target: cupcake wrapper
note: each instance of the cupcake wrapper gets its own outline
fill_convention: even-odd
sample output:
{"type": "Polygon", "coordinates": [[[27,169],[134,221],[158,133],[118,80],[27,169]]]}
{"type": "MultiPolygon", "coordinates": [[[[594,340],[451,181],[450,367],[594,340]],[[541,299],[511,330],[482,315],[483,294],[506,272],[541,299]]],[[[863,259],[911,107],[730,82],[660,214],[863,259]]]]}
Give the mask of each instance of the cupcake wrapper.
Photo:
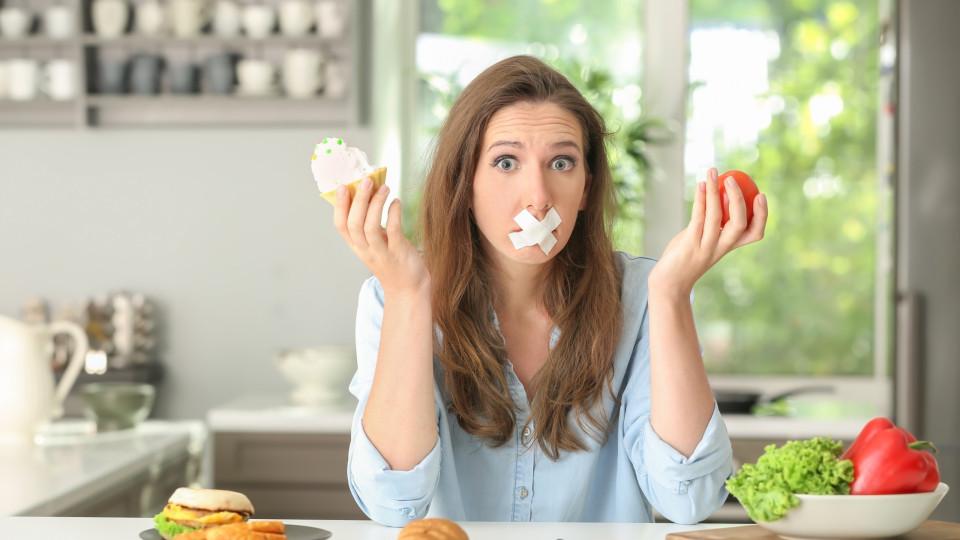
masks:
{"type": "MultiPolygon", "coordinates": [[[[382,167],[367,175],[373,179],[372,191],[376,191],[381,186],[385,184],[387,167],[382,167]]],[[[350,191],[351,199],[355,194],[363,179],[362,178],[345,185],[350,191]]],[[[319,195],[332,204],[335,204],[336,198],[336,190],[332,190],[319,195]]]]}

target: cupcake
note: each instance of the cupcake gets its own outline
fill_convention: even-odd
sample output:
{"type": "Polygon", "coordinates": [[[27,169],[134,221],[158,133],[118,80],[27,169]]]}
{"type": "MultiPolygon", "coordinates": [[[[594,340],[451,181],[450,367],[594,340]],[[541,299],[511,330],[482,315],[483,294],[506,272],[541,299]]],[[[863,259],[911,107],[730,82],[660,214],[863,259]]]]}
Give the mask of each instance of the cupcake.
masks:
{"type": "Polygon", "coordinates": [[[357,148],[349,147],[341,138],[333,137],[326,137],[316,144],[312,158],[311,168],[318,188],[322,197],[328,200],[331,204],[335,203],[336,189],[342,185],[348,186],[351,196],[355,194],[362,180],[368,176],[372,178],[374,191],[385,183],[386,173],[386,167],[376,168],[371,166],[368,162],[366,154],[357,148]]]}

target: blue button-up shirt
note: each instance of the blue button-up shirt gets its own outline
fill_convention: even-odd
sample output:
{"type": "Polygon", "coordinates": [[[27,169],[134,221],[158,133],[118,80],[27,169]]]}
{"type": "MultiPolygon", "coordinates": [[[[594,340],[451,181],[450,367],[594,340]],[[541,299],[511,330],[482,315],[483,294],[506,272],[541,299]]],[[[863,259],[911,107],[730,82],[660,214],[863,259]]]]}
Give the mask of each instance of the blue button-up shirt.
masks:
{"type": "MultiPolygon", "coordinates": [[[[370,518],[385,525],[400,526],[424,516],[467,521],[546,521],[653,522],[652,507],[676,523],[697,523],[714,512],[727,498],[724,482],[733,472],[731,445],[724,424],[716,407],[702,438],[690,457],[686,457],[660,439],[650,424],[650,381],[647,278],[656,261],[618,253],[617,262],[622,271],[623,325],[613,364],[613,390],[618,400],[605,396],[602,406],[610,424],[609,436],[600,444],[570,424],[589,448],[583,452],[562,452],[559,461],[549,460],[534,442],[535,423],[524,429],[530,414],[528,398],[509,361],[504,368],[509,391],[518,409],[515,434],[505,445],[494,448],[462,430],[435,382],[434,397],[439,438],[433,450],[411,471],[393,471],[367,437],[360,422],[373,379],[379,345],[384,301],[383,291],[375,277],[365,281],[360,294],[356,330],[358,369],[349,388],[359,401],[353,421],[348,464],[348,482],[356,502],[370,518]]],[[[551,347],[560,333],[555,328],[551,337],[551,347]]]]}

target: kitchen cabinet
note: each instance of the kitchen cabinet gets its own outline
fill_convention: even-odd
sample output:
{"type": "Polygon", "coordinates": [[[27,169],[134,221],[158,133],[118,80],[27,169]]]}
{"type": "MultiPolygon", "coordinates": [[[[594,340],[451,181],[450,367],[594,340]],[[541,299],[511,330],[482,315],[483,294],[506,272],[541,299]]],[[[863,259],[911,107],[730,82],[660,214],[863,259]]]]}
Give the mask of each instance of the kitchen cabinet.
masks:
{"type": "Polygon", "coordinates": [[[367,519],[349,492],[346,469],[352,417],[355,400],[347,394],[343,402],[322,408],[291,405],[287,397],[280,395],[252,395],[244,396],[210,410],[206,418],[213,436],[213,487],[243,492],[252,500],[258,516],[286,519],[367,519]]]}
{"type": "Polygon", "coordinates": [[[214,437],[214,487],[243,492],[253,501],[257,515],[288,519],[365,519],[366,517],[356,504],[348,488],[346,469],[350,434],[268,433],[231,433],[217,432],[214,437]]]}
{"type": "MultiPolygon", "coordinates": [[[[61,38],[47,37],[42,21],[28,35],[21,37],[0,36],[0,63],[24,58],[40,65],[38,80],[43,78],[43,66],[56,59],[65,59],[73,62],[76,93],[72,99],[54,100],[40,90],[33,99],[13,100],[0,93],[0,127],[78,127],[223,126],[357,125],[367,122],[368,99],[364,91],[369,81],[369,36],[360,30],[370,26],[370,0],[333,0],[346,16],[342,30],[336,37],[321,35],[314,29],[302,36],[292,37],[281,34],[276,26],[266,37],[219,37],[207,25],[201,34],[191,37],[176,37],[168,32],[158,35],[144,35],[135,28],[133,7],[144,0],[126,0],[130,9],[126,32],[116,37],[105,37],[95,32],[91,12],[94,0],[40,0],[17,5],[28,9],[40,22],[45,9],[62,4],[73,9],[78,29],[72,36],[61,38]],[[228,53],[235,63],[242,59],[266,60],[281,72],[285,55],[294,48],[320,51],[327,64],[335,66],[341,80],[343,91],[331,96],[323,89],[308,97],[286,97],[281,83],[276,85],[277,90],[257,95],[247,95],[241,92],[215,93],[211,91],[203,65],[210,57],[228,53]],[[132,93],[131,65],[134,59],[146,55],[161,57],[159,90],[155,93],[132,93]],[[172,93],[170,69],[174,64],[193,64],[198,81],[197,93],[172,93]],[[100,70],[111,62],[124,65],[126,84],[118,93],[106,93],[100,80],[100,70]]],[[[279,0],[257,0],[278,9],[279,0]]]]}
{"type": "Polygon", "coordinates": [[[160,512],[166,504],[171,493],[179,487],[191,484],[192,480],[189,476],[190,456],[185,453],[159,464],[151,470],[144,470],[129,478],[94,496],[85,499],[76,505],[62,511],[60,515],[70,517],[131,517],[152,516],[160,512]]]}

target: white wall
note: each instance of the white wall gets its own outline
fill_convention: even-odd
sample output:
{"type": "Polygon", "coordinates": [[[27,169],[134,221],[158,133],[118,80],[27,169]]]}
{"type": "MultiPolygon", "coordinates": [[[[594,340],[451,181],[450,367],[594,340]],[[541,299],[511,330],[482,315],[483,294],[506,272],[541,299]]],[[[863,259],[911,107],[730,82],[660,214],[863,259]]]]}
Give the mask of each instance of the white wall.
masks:
{"type": "Polygon", "coordinates": [[[351,253],[332,226],[332,206],[318,197],[309,168],[313,145],[322,136],[337,135],[376,156],[370,129],[307,129],[185,130],[0,130],[0,314],[17,317],[22,303],[35,296],[45,297],[53,306],[118,289],[143,292],[160,304],[165,326],[162,359],[167,371],[158,399],[156,415],[169,418],[201,418],[211,406],[250,390],[283,391],[289,388],[272,363],[276,348],[325,344],[352,345],[357,291],[369,272],[351,253]]]}

